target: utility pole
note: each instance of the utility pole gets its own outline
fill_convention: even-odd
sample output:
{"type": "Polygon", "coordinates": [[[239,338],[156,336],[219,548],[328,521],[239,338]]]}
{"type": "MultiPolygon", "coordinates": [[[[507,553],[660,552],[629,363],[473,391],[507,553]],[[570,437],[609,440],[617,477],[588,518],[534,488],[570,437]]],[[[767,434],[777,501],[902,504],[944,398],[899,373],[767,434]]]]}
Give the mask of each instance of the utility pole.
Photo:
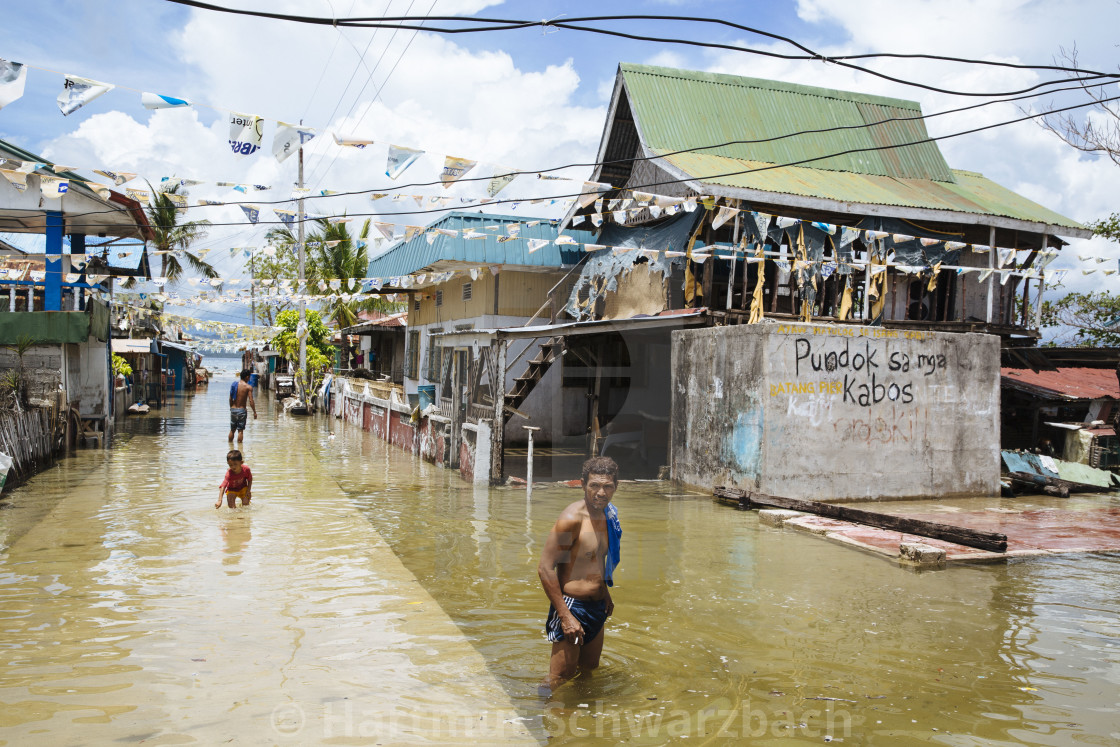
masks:
{"type": "Polygon", "coordinates": [[[255,264],[254,266],[256,252],[255,249],[251,250],[249,267],[251,278],[250,283],[251,305],[251,322],[254,327],[257,323],[257,320],[255,306],[255,264]]]}
{"type": "Polygon", "coordinates": [[[300,295],[299,308],[299,319],[297,327],[297,334],[299,341],[299,374],[297,378],[301,391],[301,400],[306,406],[308,402],[305,380],[307,375],[306,348],[307,327],[306,316],[306,292],[304,287],[305,275],[305,260],[304,201],[303,197],[304,175],[303,142],[301,135],[300,142],[298,168],[298,185],[299,195],[297,211],[298,233],[297,239],[298,247],[298,280],[297,291],[300,295]]]}

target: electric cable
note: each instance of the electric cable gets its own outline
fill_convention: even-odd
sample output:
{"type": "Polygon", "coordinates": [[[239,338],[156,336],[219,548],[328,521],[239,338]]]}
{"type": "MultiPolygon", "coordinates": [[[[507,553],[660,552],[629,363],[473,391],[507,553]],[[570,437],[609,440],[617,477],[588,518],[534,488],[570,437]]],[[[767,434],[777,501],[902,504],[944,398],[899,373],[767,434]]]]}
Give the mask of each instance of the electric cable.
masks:
{"type": "MultiPolygon", "coordinates": [[[[695,182],[704,182],[712,180],[797,166],[846,155],[890,150],[932,143],[1012,125],[1051,114],[1074,110],[1120,100],[1120,95],[1095,101],[1077,104],[1051,110],[1045,113],[1029,114],[1016,118],[943,135],[929,137],[905,143],[854,148],[778,164],[769,164],[765,166],[702,176],[693,175],[682,179],[670,179],[638,185],[612,188],[616,190],[644,191],[649,188],[695,182]]],[[[345,213],[337,215],[324,215],[297,219],[302,221],[329,220],[333,218],[360,218],[382,216],[417,215],[448,212],[452,208],[441,208],[391,212],[345,213]]],[[[493,200],[488,205],[577,198],[586,195],[580,192],[542,197],[493,200]]],[[[245,226],[244,221],[233,223],[211,223],[210,226],[245,226]]],[[[255,225],[288,225],[282,221],[259,221],[255,225]]],[[[92,211],[73,215],[79,217],[112,211],[92,211]]]]}
{"type": "Polygon", "coordinates": [[[857,56],[825,56],[790,38],[721,19],[680,16],[632,15],[583,17],[566,21],[554,20],[529,21],[525,20],[480,18],[465,16],[444,16],[431,19],[463,24],[476,23],[476,27],[456,28],[411,25],[401,22],[419,20],[410,16],[343,19],[273,13],[230,8],[196,0],[166,0],[170,2],[205,10],[291,22],[369,28],[396,28],[424,30],[442,34],[478,33],[501,30],[515,30],[538,27],[566,29],[635,40],[710,48],[791,60],[815,60],[838,65],[904,85],[958,96],[999,96],[1014,95],[1028,90],[994,93],[954,91],[892,76],[850,63],[848,59],[870,59],[877,57],[892,59],[911,57],[932,60],[1033,70],[1052,70],[1089,75],[1091,79],[1120,78],[1120,74],[1095,71],[1056,65],[1034,65],[933,55],[908,55],[896,53],[869,53],[857,56]],[[619,21],[617,20],[642,20],[715,24],[785,42],[804,52],[804,55],[789,55],[730,44],[634,34],[578,24],[586,22],[619,21]]]}
{"type": "MultiPolygon", "coordinates": [[[[890,117],[869,123],[803,130],[762,138],[746,140],[735,140],[672,151],[653,156],[638,156],[630,158],[568,164],[529,171],[512,170],[483,177],[463,177],[455,183],[467,183],[491,180],[497,178],[542,174],[573,168],[593,168],[604,166],[651,161],[677,155],[738,145],[751,145],[773,142],[805,135],[815,135],[848,130],[866,129],[891,123],[918,121],[972,110],[994,104],[1014,102],[1036,97],[1040,94],[1028,94],[1021,96],[978,103],[943,111],[909,117],[890,117]]],[[[358,190],[336,192],[329,195],[306,195],[302,198],[307,201],[381,193],[392,194],[401,190],[423,187],[442,186],[442,181],[434,180],[358,190]]],[[[289,204],[299,199],[290,197],[276,200],[222,201],[221,206],[253,205],[257,206],[289,204]]],[[[905,147],[927,141],[915,141],[911,143],[877,146],[877,150],[905,147]]],[[[525,198],[498,200],[496,204],[554,198],[525,198]]],[[[116,212],[111,210],[91,211],[75,215],[86,216],[116,212]]],[[[187,205],[188,210],[217,207],[213,205],[187,205]]],[[[1071,86],[1054,92],[1080,90],[1080,86],[1071,86]]],[[[1046,111],[1031,116],[1035,117],[1049,116],[1052,112],[1046,111]]],[[[382,213],[353,214],[352,216],[374,216],[382,213]]],[[[449,208],[440,208],[432,210],[415,212],[439,212],[449,208]]],[[[1083,104],[1072,108],[1095,105],[1083,104]]],[[[1059,112],[1067,109],[1054,110],[1059,112]]]]}

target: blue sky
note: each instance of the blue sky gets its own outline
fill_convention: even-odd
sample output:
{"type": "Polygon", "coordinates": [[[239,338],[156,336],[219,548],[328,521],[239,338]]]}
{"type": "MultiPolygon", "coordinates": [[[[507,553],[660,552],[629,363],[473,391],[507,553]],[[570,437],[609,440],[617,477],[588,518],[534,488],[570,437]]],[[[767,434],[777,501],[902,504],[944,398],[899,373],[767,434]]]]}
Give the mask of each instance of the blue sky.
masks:
{"type": "MultiPolygon", "coordinates": [[[[561,30],[545,34],[540,29],[447,37],[313,27],[217,14],[153,0],[42,0],[5,7],[7,33],[0,57],[33,65],[24,97],[0,111],[0,138],[67,164],[138,172],[154,180],[167,175],[276,185],[275,196],[294,182],[294,159],[279,165],[264,151],[242,160],[227,152],[227,110],[310,124],[358,136],[518,168],[540,168],[591,159],[597,147],[618,62],[653,63],[792,81],[918,100],[926,113],[967,103],[961,99],[906,87],[817,62],[783,62],[753,55],[624,40],[561,30]],[[54,103],[63,83],[60,73],[78,74],[121,86],[66,118],[54,103]],[[139,106],[139,90],[186,97],[216,107],[152,113],[139,106]]],[[[228,0],[227,4],[311,15],[462,14],[533,19],[631,13],[719,17],[789,36],[829,54],[900,50],[1046,64],[1064,47],[1077,46],[1085,66],[1117,70],[1114,30],[1120,21],[1120,6],[1110,0],[938,0],[799,0],[785,3],[732,1],[552,2],[541,0],[383,0],[228,0]]],[[[942,148],[952,167],[974,170],[1080,221],[1112,213],[1120,184],[1116,167],[1077,153],[1031,123],[946,142],[942,148]]],[[[384,155],[338,148],[323,136],[308,146],[307,174],[313,188],[360,189],[383,185],[384,155]]],[[[1042,80],[1037,73],[922,62],[872,62],[881,70],[951,88],[986,90],[1023,87],[1042,80]]],[[[691,38],[786,51],[785,45],[710,26],[629,22],[610,26],[641,34],[691,38]]],[[[247,225],[213,230],[207,241],[226,276],[243,272],[224,249],[260,243],[260,230],[247,225]]],[[[940,134],[1018,115],[1013,105],[930,121],[931,133],[940,134]]],[[[1080,241],[1075,252],[1120,256],[1110,244],[1080,241]]],[[[241,211],[233,207],[210,216],[215,222],[241,221],[241,211]]],[[[353,213],[371,211],[369,201],[352,201],[344,208],[353,213]]],[[[212,187],[197,187],[191,198],[221,197],[212,187]]],[[[1095,277],[1073,281],[1081,291],[1102,282],[1095,277]]],[[[435,165],[413,166],[416,177],[435,165]]],[[[1061,262],[1077,267],[1071,251],[1061,262]]]]}

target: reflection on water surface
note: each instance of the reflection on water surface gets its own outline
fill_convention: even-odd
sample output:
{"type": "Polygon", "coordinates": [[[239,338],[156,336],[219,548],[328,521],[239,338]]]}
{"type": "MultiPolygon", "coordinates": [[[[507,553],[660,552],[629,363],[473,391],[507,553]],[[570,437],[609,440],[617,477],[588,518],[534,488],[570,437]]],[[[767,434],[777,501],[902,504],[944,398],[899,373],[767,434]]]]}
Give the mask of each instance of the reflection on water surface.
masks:
{"type": "MultiPolygon", "coordinates": [[[[850,744],[1107,744],[1120,739],[1120,557],[1066,556],[919,573],[803,534],[761,527],[752,512],[739,512],[661,483],[624,483],[616,497],[625,533],[602,669],[563,687],[546,703],[536,693],[550,650],[541,633],[547,604],[534,572],[542,541],[562,507],[581,495],[570,487],[537,487],[529,504],[522,490],[473,486],[336,421],[332,440],[323,420],[289,420],[263,401],[242,448],[256,479],[252,509],[212,509],[223,470],[228,424],[222,379],[207,392],[180,398],[173,407],[125,423],[128,435],[109,453],[84,452],[12,493],[0,514],[0,741],[62,744],[149,739],[156,743],[235,739],[240,743],[373,743],[386,727],[371,716],[384,706],[431,715],[459,707],[503,711],[502,723],[552,743],[717,744],[756,734],[758,743],[822,743],[826,734],[850,744]]],[[[405,741],[457,741],[421,720],[405,741]]]]}

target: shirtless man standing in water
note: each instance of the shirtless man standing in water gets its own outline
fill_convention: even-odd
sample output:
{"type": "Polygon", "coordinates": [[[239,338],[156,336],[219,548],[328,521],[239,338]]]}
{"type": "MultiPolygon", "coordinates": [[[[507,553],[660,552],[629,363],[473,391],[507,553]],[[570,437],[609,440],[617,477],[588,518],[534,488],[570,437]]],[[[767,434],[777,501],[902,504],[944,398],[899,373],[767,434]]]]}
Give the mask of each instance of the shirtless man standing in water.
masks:
{"type": "Polygon", "coordinates": [[[577,670],[587,673],[598,667],[603,646],[605,620],[612,614],[614,606],[608,587],[613,585],[613,571],[618,562],[621,532],[616,508],[610,503],[618,484],[618,466],[611,458],[598,457],[585,461],[582,471],[583,499],[571,504],[564,509],[547,538],[538,569],[542,587],[551,604],[545,627],[546,638],[553,643],[548,676],[541,687],[550,692],[575,675],[577,670]]]}
{"type": "Polygon", "coordinates": [[[231,424],[228,441],[232,443],[236,431],[238,443],[242,443],[247,417],[247,405],[252,408],[254,420],[258,418],[252,388],[248,383],[252,373],[250,369],[243,369],[240,374],[239,380],[236,384],[236,390],[232,391],[229,399],[231,419],[231,424]]]}

